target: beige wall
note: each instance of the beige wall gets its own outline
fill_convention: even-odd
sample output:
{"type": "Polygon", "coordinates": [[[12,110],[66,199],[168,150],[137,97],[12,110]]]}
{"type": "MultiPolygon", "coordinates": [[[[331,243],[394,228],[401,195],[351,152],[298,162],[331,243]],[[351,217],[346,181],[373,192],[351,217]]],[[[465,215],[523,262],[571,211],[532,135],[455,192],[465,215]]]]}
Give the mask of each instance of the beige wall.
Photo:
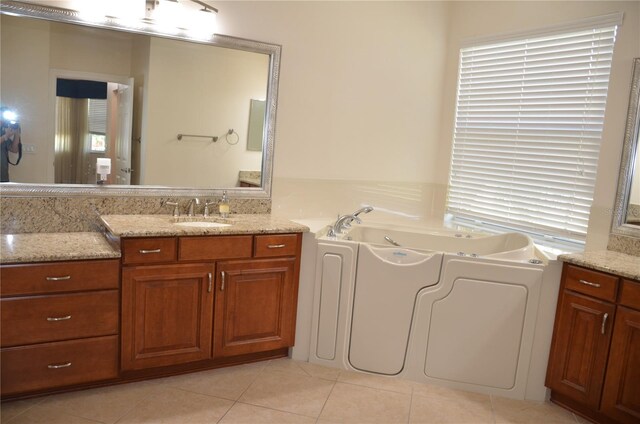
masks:
{"type": "MultiPolygon", "coordinates": [[[[267,55],[221,48],[212,49],[208,46],[158,38],[151,39],[147,93],[148,97],[146,119],[143,124],[145,133],[142,155],[145,166],[141,178],[142,184],[200,187],[233,187],[238,184],[238,170],[260,170],[262,153],[246,150],[250,99],[266,99],[269,58],[267,55]],[[179,142],[176,137],[179,133],[218,136],[219,140],[215,143],[203,138],[184,138],[179,142]],[[231,145],[226,140],[225,133],[232,128],[238,133],[238,144],[231,145]]],[[[236,143],[236,135],[229,135],[229,142],[236,143]]]]}
{"type": "Polygon", "coordinates": [[[47,107],[49,103],[49,90],[48,86],[49,72],[49,23],[41,21],[22,22],[10,16],[2,15],[0,19],[0,30],[2,59],[0,61],[0,100],[2,105],[15,109],[20,116],[23,143],[35,146],[36,153],[25,153],[19,166],[10,166],[9,172],[11,181],[30,182],[47,181],[47,167],[50,150],[53,151],[53,139],[49,144],[50,136],[46,123],[51,119],[47,107]]]}

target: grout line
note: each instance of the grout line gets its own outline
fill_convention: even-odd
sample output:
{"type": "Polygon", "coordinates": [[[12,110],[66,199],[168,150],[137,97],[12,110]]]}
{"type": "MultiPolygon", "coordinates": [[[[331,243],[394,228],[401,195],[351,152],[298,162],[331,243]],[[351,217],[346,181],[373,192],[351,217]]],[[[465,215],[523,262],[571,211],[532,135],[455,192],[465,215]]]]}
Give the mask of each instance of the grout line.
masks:
{"type": "Polygon", "coordinates": [[[330,397],[337,383],[337,381],[334,381],[331,389],[319,413],[317,419],[316,417],[316,422],[317,424],[319,420],[330,397]]]}
{"type": "Polygon", "coordinates": [[[491,407],[492,417],[492,422],[495,424],[497,421],[495,413],[494,404],[494,395],[490,394],[489,395],[491,407]]]}
{"type": "Polygon", "coordinates": [[[220,423],[232,408],[236,405],[237,401],[234,401],[234,402],[228,409],[216,422],[216,423],[220,423]]]}
{"type": "Polygon", "coordinates": [[[408,393],[406,392],[402,392],[394,390],[381,388],[379,387],[375,387],[362,384],[344,381],[335,381],[345,384],[376,390],[393,393],[396,394],[409,395],[411,396],[413,392],[413,389],[410,390],[412,391],[408,393]]]}
{"type": "Polygon", "coordinates": [[[283,413],[299,416],[300,417],[309,418],[313,419],[314,417],[302,414],[275,408],[262,405],[254,404],[245,401],[245,402],[241,401],[237,401],[236,404],[246,405],[249,406],[268,410],[283,413]]]}
{"type": "Polygon", "coordinates": [[[410,424],[411,422],[412,409],[413,403],[414,389],[412,386],[411,391],[409,408],[409,412],[407,422],[407,424],[410,424]]]}

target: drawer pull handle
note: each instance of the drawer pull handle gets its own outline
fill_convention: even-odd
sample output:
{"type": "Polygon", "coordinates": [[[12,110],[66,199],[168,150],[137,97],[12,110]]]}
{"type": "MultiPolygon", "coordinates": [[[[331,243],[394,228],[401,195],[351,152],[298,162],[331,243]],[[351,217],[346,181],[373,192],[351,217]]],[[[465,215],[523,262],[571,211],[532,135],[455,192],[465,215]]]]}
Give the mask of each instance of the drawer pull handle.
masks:
{"type": "Polygon", "coordinates": [[[602,286],[598,283],[595,283],[584,280],[581,279],[580,281],[579,279],[579,283],[597,288],[599,288],[602,286]]]}
{"type": "Polygon", "coordinates": [[[57,369],[70,367],[73,364],[70,362],[65,362],[67,363],[59,364],[49,364],[47,367],[50,369],[57,369]]]}
{"type": "Polygon", "coordinates": [[[270,249],[282,248],[286,246],[286,244],[278,244],[276,245],[268,245],[267,248],[270,249]]]}
{"type": "Polygon", "coordinates": [[[71,275],[65,275],[67,276],[53,277],[45,277],[47,281],[58,281],[67,280],[71,279],[71,275]]]}
{"type": "Polygon", "coordinates": [[[51,322],[62,321],[71,319],[71,315],[66,315],[68,316],[60,317],[49,317],[48,316],[47,321],[51,322]]]}
{"type": "Polygon", "coordinates": [[[208,273],[208,292],[211,293],[212,291],[212,273],[208,273]]]}
{"type": "Polygon", "coordinates": [[[160,253],[161,251],[162,250],[158,248],[158,249],[147,250],[143,249],[139,250],[139,253],[142,254],[147,254],[160,253]]]}
{"type": "Polygon", "coordinates": [[[223,270],[221,273],[221,291],[224,291],[225,285],[226,274],[223,270]]]}
{"type": "Polygon", "coordinates": [[[601,330],[601,334],[605,335],[605,328],[608,317],[608,313],[604,313],[602,321],[601,330]]]}

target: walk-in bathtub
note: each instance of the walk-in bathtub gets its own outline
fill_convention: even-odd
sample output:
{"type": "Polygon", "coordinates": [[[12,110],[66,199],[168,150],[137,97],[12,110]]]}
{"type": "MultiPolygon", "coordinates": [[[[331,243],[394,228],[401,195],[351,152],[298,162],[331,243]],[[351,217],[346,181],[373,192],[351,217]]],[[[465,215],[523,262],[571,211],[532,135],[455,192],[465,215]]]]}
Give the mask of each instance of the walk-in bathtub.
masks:
{"type": "Polygon", "coordinates": [[[390,377],[397,376],[416,381],[521,399],[541,397],[527,395],[527,383],[545,263],[537,255],[530,237],[516,233],[493,235],[444,230],[433,231],[384,226],[354,225],[348,232],[337,237],[319,236],[316,259],[313,318],[309,362],[390,377]]]}

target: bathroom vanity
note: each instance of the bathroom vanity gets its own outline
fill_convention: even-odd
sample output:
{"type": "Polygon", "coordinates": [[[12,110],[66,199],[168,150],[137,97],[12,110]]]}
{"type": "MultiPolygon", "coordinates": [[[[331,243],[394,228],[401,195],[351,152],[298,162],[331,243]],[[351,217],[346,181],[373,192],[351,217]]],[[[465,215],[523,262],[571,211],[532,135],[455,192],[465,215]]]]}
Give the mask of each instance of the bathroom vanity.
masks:
{"type": "Polygon", "coordinates": [[[218,227],[192,225],[179,227],[171,216],[131,216],[103,216],[107,236],[95,233],[3,235],[3,263],[1,267],[2,342],[2,398],[9,398],[198,370],[285,356],[294,342],[302,232],[307,231],[306,227],[266,215],[240,215],[226,221],[229,225],[218,227]],[[69,236],[84,240],[70,249],[64,249],[69,236]],[[42,245],[43,238],[51,244],[42,245]]]}
{"type": "Polygon", "coordinates": [[[564,263],[546,384],[551,390],[551,400],[599,423],[640,423],[640,267],[638,257],[607,251],[560,256],[564,263]]]}

